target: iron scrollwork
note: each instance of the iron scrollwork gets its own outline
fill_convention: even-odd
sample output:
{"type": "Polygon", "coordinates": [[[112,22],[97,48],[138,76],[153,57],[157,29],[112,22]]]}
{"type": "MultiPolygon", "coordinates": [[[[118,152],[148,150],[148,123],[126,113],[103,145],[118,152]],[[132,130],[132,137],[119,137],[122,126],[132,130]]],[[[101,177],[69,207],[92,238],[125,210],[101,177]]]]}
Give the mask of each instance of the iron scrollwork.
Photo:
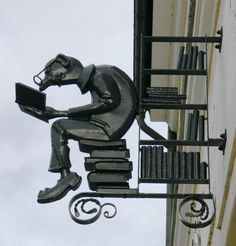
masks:
{"type": "Polygon", "coordinates": [[[184,199],[181,202],[179,206],[179,214],[181,222],[188,227],[193,228],[203,228],[209,225],[213,220],[214,216],[214,211],[210,217],[210,210],[208,205],[204,200],[199,197],[195,196],[189,196],[184,199]],[[188,210],[186,212],[186,207],[187,207],[189,206],[188,210]]]}
{"type": "Polygon", "coordinates": [[[71,218],[76,222],[76,223],[85,225],[90,224],[98,220],[102,213],[103,208],[109,206],[113,208],[113,213],[111,213],[107,210],[103,212],[104,217],[108,219],[115,217],[117,213],[117,209],[115,205],[111,203],[107,203],[101,204],[97,199],[93,198],[86,198],[88,199],[75,197],[71,200],[69,204],[69,210],[71,218]],[[82,218],[84,217],[83,215],[87,218],[82,218]]]}

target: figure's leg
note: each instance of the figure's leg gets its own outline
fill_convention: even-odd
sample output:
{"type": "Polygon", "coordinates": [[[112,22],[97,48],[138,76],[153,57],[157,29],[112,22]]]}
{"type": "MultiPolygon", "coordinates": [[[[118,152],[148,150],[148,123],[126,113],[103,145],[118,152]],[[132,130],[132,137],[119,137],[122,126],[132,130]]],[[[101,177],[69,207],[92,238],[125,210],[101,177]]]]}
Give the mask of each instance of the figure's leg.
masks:
{"type": "Polygon", "coordinates": [[[69,155],[68,139],[80,140],[81,139],[107,140],[109,140],[109,138],[105,132],[100,128],[85,121],[80,121],[63,119],[54,122],[51,129],[51,133],[52,151],[50,164],[49,169],[50,172],[59,172],[63,175],[64,172],[66,174],[65,170],[68,170],[71,166],[69,155]]]}
{"type": "Polygon", "coordinates": [[[89,123],[90,122],[71,120],[63,119],[54,122],[51,129],[52,150],[49,171],[54,172],[58,172],[62,175],[60,179],[55,186],[51,188],[46,188],[44,191],[40,191],[38,197],[38,203],[46,203],[55,201],[60,199],[66,195],[70,189],[74,190],[80,186],[81,181],[81,177],[74,172],[70,172],[71,162],[70,164],[69,154],[68,139],[72,139],[76,140],[83,139],[92,139],[109,140],[109,138],[104,131],[100,128],[96,126],[89,123]]]}
{"type": "Polygon", "coordinates": [[[71,165],[69,157],[69,152],[70,150],[68,146],[68,138],[66,134],[65,129],[62,128],[59,123],[61,121],[58,121],[54,122],[51,128],[51,145],[52,143],[51,150],[51,159],[49,167],[49,171],[52,172],[60,172],[62,176],[64,173],[66,174],[65,170],[70,170],[68,169],[72,166],[71,165]]]}

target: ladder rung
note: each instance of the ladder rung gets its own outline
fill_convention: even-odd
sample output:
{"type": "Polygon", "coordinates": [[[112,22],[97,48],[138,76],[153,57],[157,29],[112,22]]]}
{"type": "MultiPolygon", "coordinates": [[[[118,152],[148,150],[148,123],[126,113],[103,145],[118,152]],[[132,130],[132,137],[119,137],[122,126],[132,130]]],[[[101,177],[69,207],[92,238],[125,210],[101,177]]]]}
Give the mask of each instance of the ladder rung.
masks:
{"type": "Polygon", "coordinates": [[[163,183],[180,184],[207,184],[209,183],[209,179],[176,179],[170,178],[166,179],[162,178],[164,179],[159,179],[143,178],[139,178],[139,183],[163,183]]]}
{"type": "Polygon", "coordinates": [[[100,188],[95,192],[91,192],[81,193],[76,196],[81,195],[78,197],[82,197],[82,195],[88,197],[94,197],[115,198],[136,198],[149,199],[151,198],[156,199],[160,198],[165,199],[169,198],[171,199],[175,198],[178,199],[182,199],[191,196],[198,197],[202,199],[211,199],[213,198],[213,194],[209,193],[208,194],[190,193],[139,193],[138,189],[129,189],[121,188],[123,189],[113,188],[107,188],[107,186],[104,190],[104,188],[100,189],[100,188]]]}
{"type": "Polygon", "coordinates": [[[208,141],[193,141],[171,140],[140,140],[140,145],[159,145],[168,144],[170,146],[178,146],[176,145],[183,146],[206,146],[208,145],[208,141]]]}
{"type": "Polygon", "coordinates": [[[222,37],[221,36],[213,37],[202,36],[200,37],[192,37],[174,36],[143,36],[144,41],[147,42],[188,42],[203,43],[207,42],[208,43],[219,43],[222,41],[222,37]]]}
{"type": "Polygon", "coordinates": [[[206,70],[186,70],[170,69],[145,69],[145,68],[142,70],[144,74],[151,75],[194,75],[203,76],[207,75],[207,74],[206,70]]]}
{"type": "Polygon", "coordinates": [[[205,104],[169,104],[151,103],[141,103],[140,106],[144,109],[179,109],[188,110],[194,109],[205,110],[207,109],[207,105],[205,104]]]}

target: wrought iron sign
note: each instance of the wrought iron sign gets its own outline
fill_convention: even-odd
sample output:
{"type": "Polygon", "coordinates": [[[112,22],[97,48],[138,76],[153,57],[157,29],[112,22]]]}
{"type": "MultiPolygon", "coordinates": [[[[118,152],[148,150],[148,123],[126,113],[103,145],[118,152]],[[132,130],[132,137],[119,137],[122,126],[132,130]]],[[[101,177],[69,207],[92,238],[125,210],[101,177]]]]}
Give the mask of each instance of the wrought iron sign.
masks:
{"type": "Polygon", "coordinates": [[[116,67],[108,66],[96,66],[92,65],[85,67],[76,59],[61,54],[47,63],[44,69],[34,77],[34,81],[39,87],[40,91],[35,90],[20,83],[16,83],[16,100],[22,111],[44,121],[60,117],[64,118],[54,122],[51,129],[52,152],[49,171],[59,173],[61,176],[56,185],[39,192],[38,203],[54,202],[62,198],[71,190],[75,190],[80,186],[81,178],[77,173],[70,171],[70,166],[68,140],[72,139],[79,142],[80,151],[90,154],[84,160],[85,169],[88,173],[88,184],[91,192],[83,192],[74,196],[68,205],[71,218],[79,224],[89,224],[94,222],[103,214],[105,218],[113,218],[118,211],[113,203],[101,203],[97,198],[140,198],[144,199],[157,198],[163,198],[180,199],[179,210],[180,219],[186,226],[195,228],[204,227],[210,224],[214,215],[214,206],[213,195],[210,190],[208,194],[156,193],[140,193],[139,184],[144,183],[199,184],[209,185],[209,179],[210,159],[208,154],[208,160],[201,160],[200,152],[192,152],[176,151],[175,146],[206,146],[209,154],[209,147],[218,146],[220,150],[224,151],[226,140],[226,132],[216,139],[209,137],[209,124],[204,124],[209,121],[208,104],[186,104],[187,95],[178,93],[178,88],[158,87],[146,88],[146,93],[142,92],[143,74],[162,75],[189,75],[206,76],[206,89],[208,84],[207,57],[207,43],[216,43],[216,47],[221,51],[222,33],[222,28],[216,37],[142,37],[141,53],[146,42],[162,42],[205,43],[205,51],[199,50],[198,46],[191,46],[185,54],[185,47],[181,46],[177,69],[150,69],[141,67],[141,76],[139,96],[137,96],[134,84],[125,73],[116,67]],[[188,117],[187,135],[185,140],[167,140],[145,123],[145,115],[148,109],[164,109],[189,110],[188,117]],[[46,106],[46,94],[40,92],[52,85],[64,86],[69,84],[77,84],[83,94],[90,92],[93,100],[91,104],[60,111],[46,106]],[[138,118],[139,128],[154,139],[148,140],[139,139],[138,185],[135,189],[129,187],[129,181],[132,177],[133,164],[129,158],[129,150],[126,145],[126,140],[122,138],[132,124],[138,112],[138,118]],[[213,213],[210,208],[209,202],[213,203],[213,213]],[[41,72],[45,72],[45,78],[40,77],[41,72]],[[207,114],[201,113],[203,109],[207,114]],[[165,146],[169,151],[164,151],[165,146]],[[105,209],[110,207],[109,212],[105,209]]]}

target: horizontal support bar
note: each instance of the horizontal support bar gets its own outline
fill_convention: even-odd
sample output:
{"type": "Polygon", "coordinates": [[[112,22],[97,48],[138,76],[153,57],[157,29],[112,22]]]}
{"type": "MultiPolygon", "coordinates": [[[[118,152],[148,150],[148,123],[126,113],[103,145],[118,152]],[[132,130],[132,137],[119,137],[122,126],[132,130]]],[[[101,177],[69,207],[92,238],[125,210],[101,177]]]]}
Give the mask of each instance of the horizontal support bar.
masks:
{"type": "Polygon", "coordinates": [[[211,193],[207,194],[201,194],[181,193],[139,193],[137,189],[129,189],[129,190],[133,190],[136,192],[128,192],[128,190],[125,190],[124,191],[116,189],[101,189],[103,190],[99,190],[96,192],[88,192],[80,193],[74,196],[70,202],[71,203],[72,203],[76,200],[84,197],[105,198],[135,198],[140,199],[138,198],[149,199],[183,199],[190,196],[198,197],[202,199],[212,199],[213,195],[211,193]]]}
{"type": "Polygon", "coordinates": [[[204,42],[211,43],[221,43],[222,39],[222,37],[221,36],[213,37],[204,36],[198,37],[190,37],[172,36],[143,36],[144,43],[145,42],[185,42],[206,43],[204,42]]]}
{"type": "Polygon", "coordinates": [[[139,143],[141,145],[166,145],[166,144],[170,146],[209,146],[221,146],[224,140],[220,138],[218,139],[209,139],[209,141],[194,141],[182,140],[184,141],[178,140],[140,140],[139,143]]]}
{"type": "Polygon", "coordinates": [[[209,142],[209,146],[221,146],[225,144],[225,139],[221,138],[213,138],[211,139],[210,137],[209,142]]]}
{"type": "Polygon", "coordinates": [[[144,109],[175,109],[190,110],[192,109],[205,110],[207,109],[207,105],[205,104],[169,104],[151,103],[140,103],[140,107],[144,109]]]}
{"type": "Polygon", "coordinates": [[[206,76],[207,74],[206,70],[186,70],[170,69],[145,69],[144,67],[143,72],[144,74],[149,75],[193,75],[202,76],[206,76]]]}
{"type": "Polygon", "coordinates": [[[139,179],[139,183],[160,183],[177,184],[209,184],[209,180],[207,179],[176,179],[172,178],[160,179],[141,178],[139,179]]]}

